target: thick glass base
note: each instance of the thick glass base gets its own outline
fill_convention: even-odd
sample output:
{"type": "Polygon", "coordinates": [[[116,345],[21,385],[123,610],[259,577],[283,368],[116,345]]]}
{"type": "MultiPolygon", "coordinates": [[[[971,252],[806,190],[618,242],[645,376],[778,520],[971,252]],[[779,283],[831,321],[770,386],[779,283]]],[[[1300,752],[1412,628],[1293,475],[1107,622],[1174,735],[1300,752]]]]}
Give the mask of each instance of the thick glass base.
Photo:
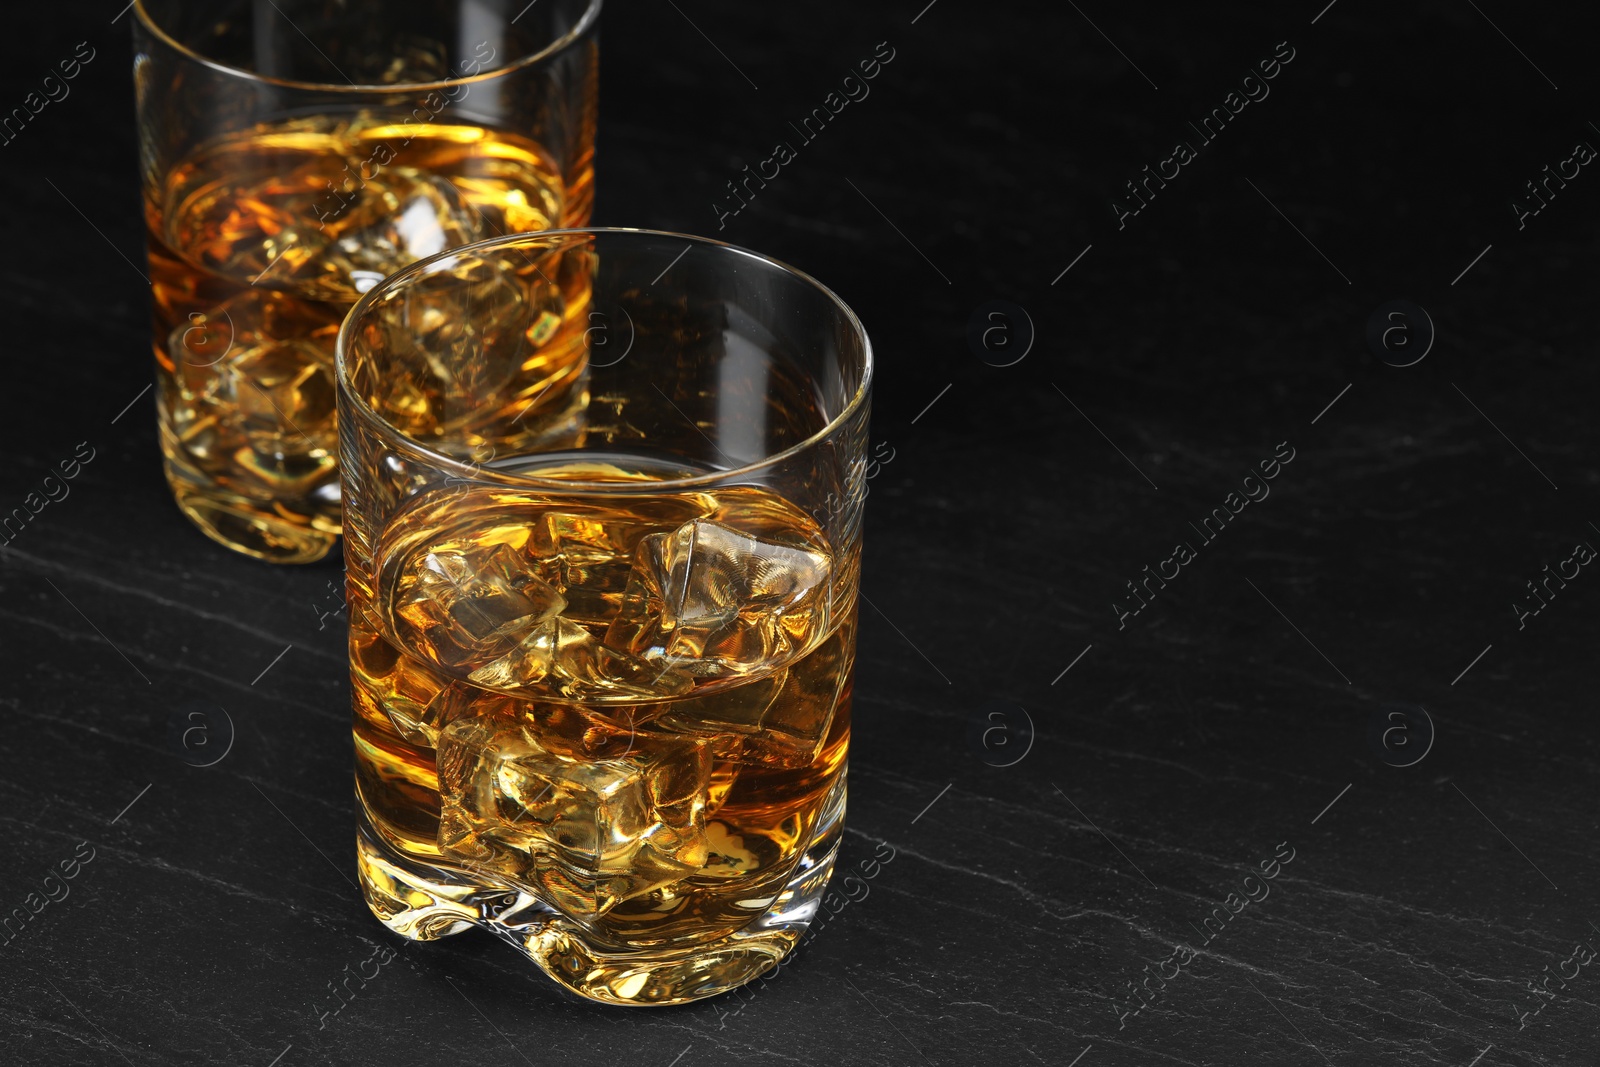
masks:
{"type": "Polygon", "coordinates": [[[519,948],[561,986],[593,1001],[634,1006],[662,1006],[699,1000],[736,988],[772,969],[795,946],[813,918],[834,866],[840,842],[846,797],[846,775],[842,772],[827,797],[810,842],[780,894],[742,929],[712,941],[684,944],[639,946],[611,940],[553,910],[523,888],[487,880],[483,873],[408,859],[383,842],[363,814],[357,836],[358,865],[364,895],[374,915],[390,929],[412,940],[433,940],[480,926],[519,948]]]}
{"type": "Polygon", "coordinates": [[[269,562],[287,564],[313,563],[326,557],[339,540],[339,521],[316,513],[299,514],[281,505],[264,503],[212,486],[204,486],[195,475],[168,458],[164,466],[167,479],[179,508],[208,537],[237,552],[269,562]]]}

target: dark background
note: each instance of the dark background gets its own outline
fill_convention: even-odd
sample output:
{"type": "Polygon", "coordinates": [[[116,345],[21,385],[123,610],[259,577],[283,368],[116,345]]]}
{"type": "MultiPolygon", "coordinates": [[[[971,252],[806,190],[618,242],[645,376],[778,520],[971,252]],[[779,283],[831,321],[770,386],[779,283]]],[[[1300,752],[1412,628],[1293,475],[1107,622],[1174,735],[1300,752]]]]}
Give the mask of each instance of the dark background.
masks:
{"type": "Polygon", "coordinates": [[[0,152],[7,460],[0,470],[0,512],[10,511],[85,440],[96,458],[0,555],[0,893],[7,913],[86,841],[94,860],[0,952],[0,1060],[32,1064],[580,1063],[1101,1064],[1593,1065],[1600,1042],[1600,966],[1577,963],[1597,944],[1595,619],[1600,579],[1588,566],[1520,629],[1513,603],[1584,540],[1597,545],[1594,164],[1519,229],[1510,201],[1581,140],[1600,147],[1592,38],[1575,6],[1459,2],[1232,5],[894,3],[617,0],[604,13],[597,222],[710,233],[792,262],[833,286],[867,322],[880,360],[872,441],[887,461],[871,484],[849,830],[841,862],[855,896],[765,989],[684,1008],[620,1012],[566,999],[528,962],[483,934],[404,948],[342,1011],[318,1025],[333,983],[391,943],[352,889],[351,761],[337,566],[278,570],[227,554],[192,529],[166,497],[155,436],[125,14],[114,0],[11,6],[5,16],[0,111],[9,110],[84,39],[98,52],[72,88],[0,152]],[[1220,137],[1119,231],[1111,199],[1285,39],[1296,56],[1220,137]],[[871,87],[719,234],[712,202],[884,40],[896,53],[871,87]],[[1425,307],[1438,336],[1420,364],[1390,367],[1366,343],[1368,316],[1396,298],[1425,307]],[[188,766],[167,731],[192,700],[225,708],[237,736],[215,767],[188,766]],[[1259,501],[1205,547],[1188,531],[1284,441],[1296,454],[1259,501]],[[1292,848],[1295,859],[1208,945],[1195,929],[1262,861],[1292,848]],[[1112,603],[1183,539],[1200,554],[1121,630],[1112,603]],[[1012,311],[986,352],[967,337],[974,312],[995,299],[1026,309],[1034,344],[1009,368],[1029,330],[1012,311]],[[1200,952],[1138,1016],[1130,988],[1183,944],[1200,952]]]}

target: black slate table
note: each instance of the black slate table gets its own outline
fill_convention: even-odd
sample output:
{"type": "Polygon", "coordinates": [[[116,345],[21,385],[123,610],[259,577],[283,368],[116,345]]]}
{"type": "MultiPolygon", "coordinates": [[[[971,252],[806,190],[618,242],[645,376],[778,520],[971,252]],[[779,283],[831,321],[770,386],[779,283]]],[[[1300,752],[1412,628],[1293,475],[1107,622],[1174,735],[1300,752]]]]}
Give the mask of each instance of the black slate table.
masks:
{"type": "Polygon", "coordinates": [[[371,918],[352,887],[351,757],[337,566],[277,570],[228,555],[192,530],[168,501],[156,457],[125,14],[116,0],[8,8],[0,110],[15,106],[84,41],[93,55],[71,88],[0,146],[6,438],[0,512],[10,512],[66,461],[78,476],[0,551],[1,912],[52,896],[0,943],[0,1061],[28,1064],[828,1064],[1589,1065],[1600,1059],[1595,614],[1600,605],[1596,447],[1596,168],[1581,158],[1600,144],[1592,49],[1577,8],[1482,3],[1213,5],[736,4],[722,0],[631,0],[606,10],[597,222],[709,233],[797,264],[833,285],[869,324],[879,359],[850,809],[837,893],[795,961],[756,990],[685,1008],[622,1012],[571,1001],[487,935],[403,948],[371,918]],[[894,57],[808,141],[791,130],[883,49],[894,57]],[[195,767],[171,733],[196,706],[225,709],[205,724],[220,761],[195,767]],[[797,154],[746,206],[726,190],[782,140],[797,154]],[[331,985],[373,976],[335,1014],[331,985]]]}

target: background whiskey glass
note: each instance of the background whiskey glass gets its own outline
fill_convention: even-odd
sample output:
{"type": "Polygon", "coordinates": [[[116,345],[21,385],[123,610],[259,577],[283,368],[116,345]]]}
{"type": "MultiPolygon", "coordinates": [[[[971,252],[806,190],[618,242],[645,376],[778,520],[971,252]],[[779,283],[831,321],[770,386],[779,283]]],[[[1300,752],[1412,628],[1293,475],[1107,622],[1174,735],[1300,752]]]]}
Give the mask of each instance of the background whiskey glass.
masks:
{"type": "Polygon", "coordinates": [[[662,1005],[714,995],[772,968],[804,933],[832,869],[844,813],[871,370],[870,345],[855,314],[811,277],[756,254],[705,239],[636,230],[587,229],[508,237],[433,257],[382,282],[358,303],[340,332],[338,363],[361,879],[368,906],[393,931],[424,941],[482,926],[519,947],[561,985],[598,1001],[662,1005]],[[506,374],[532,347],[583,365],[581,397],[560,432],[526,426],[539,398],[506,374]],[[459,323],[481,324],[473,344],[460,344],[459,323]],[[487,292],[514,291],[486,318],[487,292]]]}
{"type": "MultiPolygon", "coordinates": [[[[137,0],[134,71],[152,288],[160,431],[167,478],[182,511],[209,536],[245,554],[277,562],[310,562],[328,554],[341,529],[332,350],[341,320],[360,295],[396,269],[451,247],[504,234],[583,224],[591,214],[599,0],[144,0],[137,0]]],[[[517,372],[553,406],[568,399],[578,367],[540,363],[517,372]]]]}

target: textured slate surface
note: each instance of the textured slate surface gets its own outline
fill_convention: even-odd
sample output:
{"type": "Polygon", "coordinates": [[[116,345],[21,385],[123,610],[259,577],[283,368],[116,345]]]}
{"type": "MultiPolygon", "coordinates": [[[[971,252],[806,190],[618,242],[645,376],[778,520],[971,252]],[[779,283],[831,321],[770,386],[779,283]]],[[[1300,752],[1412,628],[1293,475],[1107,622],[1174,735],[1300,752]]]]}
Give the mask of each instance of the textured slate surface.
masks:
{"type": "MultiPolygon", "coordinates": [[[[1591,1065],[1600,1046],[1600,972],[1574,944],[1597,944],[1595,641],[1600,579],[1585,565],[1541,607],[1526,586],[1600,538],[1595,458],[1595,216],[1600,180],[1584,167],[1517,228],[1521,185],[1599,141],[1591,52],[1574,9],[1496,4],[1118,5],[747,5],[699,0],[617,2],[605,12],[598,222],[715,233],[724,190],[886,40],[896,57],[720,234],[815,272],[862,313],[882,360],[873,439],[889,457],[872,484],[846,868],[854,897],[765,989],[686,1008],[627,1014],[561,999],[531,966],[485,936],[405,948],[335,1016],[328,987],[391,942],[353,892],[347,692],[333,566],[281,571],[228,556],[192,531],[167,500],[156,460],[124,15],[117,0],[8,10],[0,108],[11,109],[84,39],[97,51],[71,90],[0,149],[8,439],[0,512],[16,506],[85,441],[95,458],[0,555],[2,911],[21,905],[63,861],[79,863],[69,889],[0,947],[0,1025],[7,1063],[625,1063],[685,1067],[720,1061],[863,1063],[1591,1065]],[[1424,307],[1438,335],[1421,363],[1391,367],[1366,342],[1369,316],[1396,298],[1424,307]],[[202,769],[175,757],[168,721],[195,699],[225,707],[237,733],[225,759],[202,769]],[[988,366],[968,338],[973,314],[995,299],[1026,309],[1035,341],[1020,363],[988,366]],[[1210,145],[1188,130],[1286,40],[1294,56],[1210,145]],[[1120,230],[1111,200],[1183,138],[1196,153],[1120,230]],[[1285,442],[1295,458],[1208,543],[1194,528],[1285,442]],[[1195,553],[1140,611],[1127,586],[1183,543],[1195,553]]],[[[1013,310],[988,337],[990,363],[1012,359],[1028,332],[1013,310]]],[[[1390,340],[1424,341],[1416,312],[1390,340]]]]}

